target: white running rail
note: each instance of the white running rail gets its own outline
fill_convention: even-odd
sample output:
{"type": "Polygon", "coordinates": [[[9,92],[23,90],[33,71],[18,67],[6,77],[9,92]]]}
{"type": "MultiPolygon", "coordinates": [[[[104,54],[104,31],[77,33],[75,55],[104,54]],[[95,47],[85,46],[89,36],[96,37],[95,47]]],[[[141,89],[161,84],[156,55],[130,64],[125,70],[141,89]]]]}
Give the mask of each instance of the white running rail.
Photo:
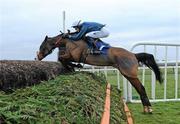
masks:
{"type": "MultiPolygon", "coordinates": [[[[152,51],[153,49],[153,54],[155,58],[156,61],[157,57],[157,56],[160,52],[162,55],[160,56],[164,56],[164,59],[163,66],[160,66],[162,72],[163,69],[165,71],[162,73],[164,78],[164,93],[163,98],[159,99],[156,98],[156,83],[155,76],[153,72],[151,74],[151,96],[148,97],[152,98],[149,100],[153,102],[164,101],[180,101],[180,95],[178,98],[178,94],[180,91],[178,91],[178,84],[180,84],[178,81],[178,68],[180,68],[180,56],[179,52],[180,44],[161,43],[152,43],[142,42],[134,45],[131,49],[132,53],[136,47],[143,46],[144,50],[144,52],[147,52],[147,47],[149,47],[152,51]],[[174,82],[175,86],[174,87],[174,98],[167,98],[167,83],[173,83],[171,82],[167,82],[168,80],[167,69],[169,68],[174,69],[174,82]],[[172,62],[171,64],[168,58],[168,52],[171,52],[172,56],[174,56],[175,60],[174,65],[172,62]],[[158,47],[160,47],[165,50],[164,55],[162,54],[161,50],[159,51],[157,51],[158,47]],[[171,51],[167,51],[169,50],[169,47],[171,51]]],[[[127,101],[134,102],[140,102],[140,100],[137,100],[133,99],[132,94],[132,87],[128,82],[128,86],[126,90],[127,90],[127,94],[125,96],[127,101]]],[[[145,82],[145,72],[147,68],[144,65],[142,68],[142,83],[144,86],[145,82]]]]}

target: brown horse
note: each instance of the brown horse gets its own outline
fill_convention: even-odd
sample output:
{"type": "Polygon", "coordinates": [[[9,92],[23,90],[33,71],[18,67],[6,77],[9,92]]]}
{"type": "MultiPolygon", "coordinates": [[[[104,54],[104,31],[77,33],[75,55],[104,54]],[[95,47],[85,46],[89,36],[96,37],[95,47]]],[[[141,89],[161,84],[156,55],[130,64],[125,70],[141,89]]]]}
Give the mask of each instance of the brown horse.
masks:
{"type": "Polygon", "coordinates": [[[40,47],[40,50],[37,55],[38,60],[41,60],[51,53],[53,49],[54,49],[61,46],[65,46],[66,48],[67,54],[63,57],[67,60],[73,62],[78,62],[78,63],[82,62],[86,64],[101,66],[112,66],[118,69],[125,78],[129,81],[139,94],[143,105],[144,107],[144,112],[147,113],[152,113],[152,108],[144,87],[141,83],[137,76],[138,74],[138,70],[139,62],[143,63],[147,66],[154,71],[157,80],[162,84],[162,80],[161,73],[157,64],[156,63],[152,54],[145,53],[141,53],[135,54],[126,50],[122,48],[120,48],[112,47],[108,49],[107,55],[102,54],[98,55],[94,55],[88,54],[88,47],[86,42],[82,40],[76,41],[72,41],[66,38],[62,38],[63,34],[53,37],[46,37],[40,47]]]}

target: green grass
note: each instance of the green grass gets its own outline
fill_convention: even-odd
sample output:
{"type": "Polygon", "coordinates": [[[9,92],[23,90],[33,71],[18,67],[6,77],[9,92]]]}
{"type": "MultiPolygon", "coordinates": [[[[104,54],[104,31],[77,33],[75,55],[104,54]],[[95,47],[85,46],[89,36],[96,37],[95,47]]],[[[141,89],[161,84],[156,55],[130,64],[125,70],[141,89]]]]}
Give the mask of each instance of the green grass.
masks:
{"type": "Polygon", "coordinates": [[[180,122],[180,102],[159,102],[157,103],[153,103],[152,106],[154,111],[153,114],[146,114],[142,113],[143,107],[142,109],[142,104],[135,104],[129,103],[128,106],[131,112],[134,119],[135,124],[179,124],[180,122]]]}
{"type": "MultiPolygon", "coordinates": [[[[16,90],[11,94],[7,94],[3,92],[0,92],[0,124],[2,120],[6,123],[11,124],[60,124],[96,124],[100,122],[104,108],[104,104],[106,88],[106,83],[105,79],[103,75],[98,76],[94,74],[82,72],[77,72],[71,74],[58,76],[56,79],[43,82],[40,84],[25,88],[16,90]]],[[[124,114],[122,101],[120,101],[120,93],[116,87],[112,87],[112,91],[111,122],[112,124],[121,123],[125,123],[125,114],[124,114]]]]}
{"type": "MultiPolygon", "coordinates": [[[[152,115],[142,113],[143,108],[141,103],[137,104],[133,103],[128,104],[129,107],[133,114],[132,114],[134,118],[136,124],[148,124],[146,123],[153,124],[158,124],[162,123],[167,124],[179,124],[180,122],[180,102],[159,102],[157,103],[152,103],[152,106],[154,111],[152,115]]],[[[175,80],[174,73],[173,69],[168,69],[167,72],[167,77],[168,75],[167,82],[167,99],[174,98],[175,98],[175,80]]],[[[144,85],[149,98],[151,99],[151,70],[147,69],[145,73],[145,85],[144,85]]],[[[164,97],[164,83],[160,84],[157,81],[156,84],[156,90],[155,88],[156,99],[163,99],[164,97]]],[[[113,85],[117,86],[117,71],[108,71],[108,75],[107,80],[113,85]]],[[[177,71],[179,72],[178,79],[178,98],[180,98],[180,69],[177,71]]],[[[137,99],[139,99],[139,94],[135,91],[134,87],[132,90],[132,96],[137,99]]],[[[120,85],[122,91],[123,83],[123,79],[121,75],[120,78],[120,85]]],[[[140,80],[142,80],[142,70],[140,70],[138,75],[140,80]]],[[[162,74],[164,75],[164,69],[161,69],[162,74]]]]}

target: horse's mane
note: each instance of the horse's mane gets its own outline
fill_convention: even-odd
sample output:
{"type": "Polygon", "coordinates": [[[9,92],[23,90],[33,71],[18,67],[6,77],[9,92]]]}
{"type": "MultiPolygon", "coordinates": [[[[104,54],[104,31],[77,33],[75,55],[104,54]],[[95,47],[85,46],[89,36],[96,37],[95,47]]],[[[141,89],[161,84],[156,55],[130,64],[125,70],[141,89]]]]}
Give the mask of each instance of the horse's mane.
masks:
{"type": "MultiPolygon", "coordinates": [[[[45,46],[47,42],[48,38],[49,39],[53,40],[54,38],[54,40],[58,38],[58,37],[62,37],[64,34],[65,33],[61,33],[57,35],[52,37],[49,37],[46,35],[44,40],[40,46],[40,49],[43,49],[43,46],[45,46]]],[[[72,40],[68,38],[65,38],[68,40],[72,43],[78,45],[75,43],[79,42],[83,42],[88,45],[84,38],[81,39],[77,41],[72,40]]],[[[72,35],[77,33],[79,32],[70,32],[72,33],[68,33],[68,35],[72,35]]],[[[64,45],[63,47],[65,47],[64,45]]],[[[62,47],[62,46],[61,45],[61,47],[62,47]]]]}

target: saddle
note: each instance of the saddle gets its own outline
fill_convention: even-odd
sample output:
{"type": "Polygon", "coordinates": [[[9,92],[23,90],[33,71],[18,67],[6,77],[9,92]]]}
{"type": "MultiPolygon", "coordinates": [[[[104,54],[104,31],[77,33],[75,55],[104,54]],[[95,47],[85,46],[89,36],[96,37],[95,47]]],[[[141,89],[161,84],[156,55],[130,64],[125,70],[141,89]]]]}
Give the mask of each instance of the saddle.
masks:
{"type": "Polygon", "coordinates": [[[104,42],[98,38],[95,38],[87,37],[82,40],[86,41],[87,45],[88,43],[88,47],[90,50],[90,54],[95,55],[102,54],[106,54],[106,52],[105,52],[107,48],[108,50],[111,46],[108,44],[104,42]]]}

